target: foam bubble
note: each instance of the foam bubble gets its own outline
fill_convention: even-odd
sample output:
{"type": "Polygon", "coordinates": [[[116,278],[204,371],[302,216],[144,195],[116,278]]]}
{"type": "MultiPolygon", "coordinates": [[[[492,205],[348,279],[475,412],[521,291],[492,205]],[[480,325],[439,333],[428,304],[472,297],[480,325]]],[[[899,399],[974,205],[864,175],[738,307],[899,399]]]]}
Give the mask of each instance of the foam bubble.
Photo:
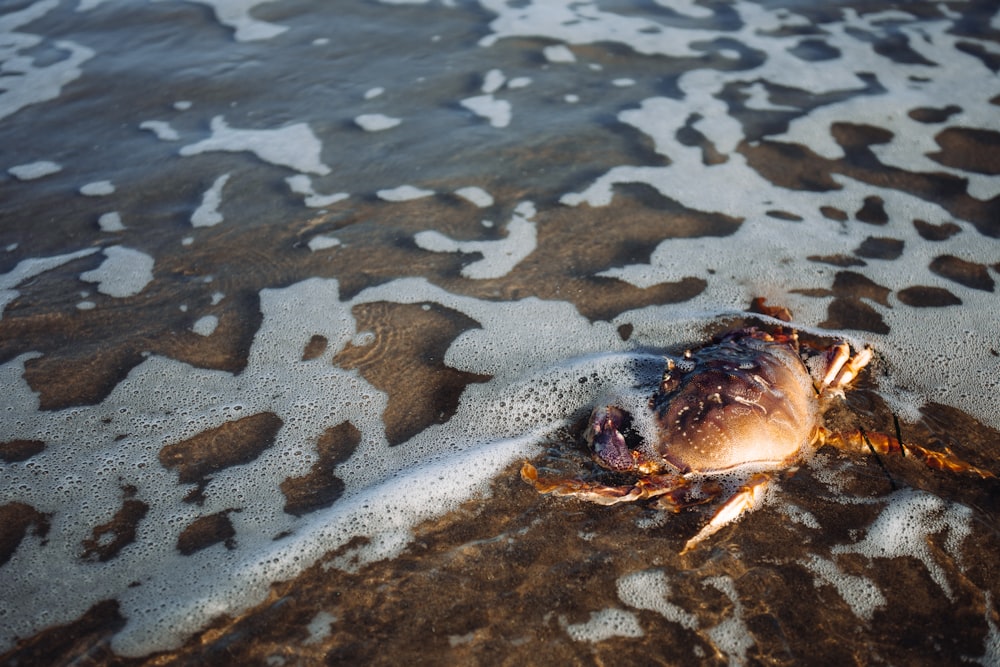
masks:
{"type": "Polygon", "coordinates": [[[821,526],[813,514],[791,503],[785,502],[782,506],[782,511],[794,522],[816,530],[821,529],[821,526]]]}
{"type": "Polygon", "coordinates": [[[401,119],[388,116],[376,113],[377,114],[363,114],[355,117],[354,122],[362,129],[368,132],[374,132],[388,130],[401,124],[401,119]]]}
{"type": "Polygon", "coordinates": [[[213,315],[205,315],[194,322],[192,326],[192,331],[202,336],[209,336],[215,332],[219,322],[218,317],[213,315]]]}
{"type": "Polygon", "coordinates": [[[493,197],[486,191],[481,188],[473,186],[456,189],[455,194],[472,203],[481,208],[492,206],[494,202],[493,197]]]}
{"type": "Polygon", "coordinates": [[[115,192],[115,186],[109,181],[103,180],[93,182],[83,185],[80,189],[80,194],[93,197],[110,195],[115,192]]]}
{"type": "Polygon", "coordinates": [[[460,104],[477,115],[489,121],[492,127],[503,128],[510,124],[512,115],[511,106],[509,102],[505,100],[496,99],[493,94],[485,94],[462,99],[460,104]]]}
{"type": "Polygon", "coordinates": [[[856,575],[847,574],[841,571],[834,562],[827,560],[812,553],[807,561],[801,561],[803,565],[818,577],[817,586],[823,583],[833,586],[841,597],[857,617],[866,621],[871,621],[875,611],[885,606],[887,601],[875,583],[868,578],[856,575]]]}
{"type": "Polygon", "coordinates": [[[154,259],[143,252],[122,246],[111,246],[103,250],[106,260],[96,269],[80,274],[81,280],[97,283],[99,292],[118,298],[133,296],[141,292],[153,279],[154,259]]]}
{"type": "Polygon", "coordinates": [[[654,569],[634,572],[619,578],[617,583],[618,597],[626,604],[632,607],[654,611],[669,621],[677,623],[686,629],[693,630],[699,626],[697,617],[667,600],[670,592],[667,576],[663,571],[654,569]]]}
{"type": "Polygon", "coordinates": [[[548,62],[553,63],[572,63],[576,61],[574,53],[564,45],[560,44],[548,46],[543,49],[543,55],[548,62]]]}
{"type": "Polygon", "coordinates": [[[311,178],[304,174],[299,174],[285,179],[292,191],[298,194],[306,195],[304,202],[308,207],[315,208],[320,208],[331,205],[348,198],[351,195],[342,192],[329,195],[324,195],[316,192],[312,184],[311,178]]]}
{"type": "Polygon", "coordinates": [[[870,559],[883,558],[912,557],[922,562],[931,577],[949,598],[953,597],[952,589],[943,569],[932,554],[929,541],[932,535],[947,532],[945,543],[950,557],[959,560],[961,543],[971,532],[972,511],[965,506],[947,502],[931,494],[913,489],[901,489],[892,494],[885,508],[869,528],[864,539],[854,544],[838,545],[831,550],[834,554],[855,553],[863,555],[870,559]]]}
{"type": "Polygon", "coordinates": [[[116,211],[112,211],[101,215],[98,220],[99,229],[104,232],[120,232],[125,230],[125,227],[122,222],[120,214],[116,211]]]}
{"type": "Polygon", "coordinates": [[[508,273],[520,262],[534,251],[537,244],[536,224],[515,213],[506,227],[507,235],[505,239],[494,241],[456,241],[434,230],[419,232],[413,238],[418,247],[434,252],[444,252],[477,253],[482,254],[483,258],[467,265],[461,271],[462,275],[471,279],[490,279],[502,277],[508,273]]]}
{"type": "Polygon", "coordinates": [[[507,79],[500,69],[492,69],[485,75],[483,84],[481,89],[483,93],[490,94],[496,92],[503,86],[507,79]]]}
{"type": "Polygon", "coordinates": [[[598,611],[592,612],[588,621],[577,624],[568,624],[561,618],[562,625],[571,638],[577,641],[595,643],[603,641],[613,637],[642,637],[644,633],[635,614],[629,611],[613,608],[609,608],[598,611]]]}
{"type": "Polygon", "coordinates": [[[308,637],[302,643],[306,645],[318,644],[328,637],[331,632],[331,625],[337,621],[337,617],[326,611],[320,610],[312,619],[307,626],[308,637]]]}
{"type": "Polygon", "coordinates": [[[44,258],[29,258],[18,263],[10,272],[0,275],[0,317],[8,304],[19,296],[19,292],[13,288],[31,278],[51,270],[76,259],[98,252],[98,248],[87,248],[75,252],[44,258]]]}
{"type": "Polygon", "coordinates": [[[420,188],[407,184],[390,189],[384,189],[377,191],[376,195],[381,199],[386,201],[397,202],[413,200],[434,195],[434,191],[420,188]]]}
{"type": "Polygon", "coordinates": [[[139,124],[140,129],[151,131],[160,141],[176,141],[180,138],[179,134],[168,122],[153,120],[145,121],[139,124]]]}
{"type": "Polygon", "coordinates": [[[203,194],[201,205],[192,214],[190,221],[193,227],[208,227],[218,225],[224,218],[218,209],[222,202],[222,191],[232,174],[227,173],[217,177],[212,186],[203,194]]]}
{"type": "Polygon", "coordinates": [[[4,94],[0,96],[0,121],[30,105],[58,98],[64,86],[78,79],[82,74],[81,65],[94,57],[95,52],[91,49],[68,40],[54,41],[54,51],[63,57],[40,66],[36,65],[35,50],[43,42],[43,38],[16,31],[20,27],[30,24],[57,7],[59,3],[55,0],[42,0],[30,4],[21,10],[9,12],[0,17],[0,33],[5,36],[3,49],[0,53],[0,67],[10,75],[4,77],[4,94]]]}
{"type": "Polygon", "coordinates": [[[51,161],[38,161],[19,165],[8,168],[8,172],[20,180],[24,181],[37,179],[49,175],[60,172],[62,168],[59,164],[51,161]]]}
{"type": "Polygon", "coordinates": [[[253,130],[235,129],[228,126],[223,116],[215,116],[211,122],[212,136],[199,142],[185,146],[180,149],[180,156],[190,156],[213,151],[236,152],[250,151],[263,161],[276,165],[288,167],[300,172],[324,175],[330,173],[330,168],[321,162],[320,157],[323,145],[306,123],[297,123],[276,129],[264,130],[253,130]]]}
{"type": "Polygon", "coordinates": [[[308,241],[308,246],[312,252],[323,250],[339,246],[341,244],[340,240],[334,237],[323,235],[316,235],[308,241]]]}
{"type": "Polygon", "coordinates": [[[704,579],[705,583],[716,588],[729,597],[733,605],[732,615],[705,631],[717,648],[729,656],[730,665],[739,665],[746,664],[746,651],[754,645],[753,637],[747,629],[743,616],[743,609],[732,579],[722,575],[704,579]]]}

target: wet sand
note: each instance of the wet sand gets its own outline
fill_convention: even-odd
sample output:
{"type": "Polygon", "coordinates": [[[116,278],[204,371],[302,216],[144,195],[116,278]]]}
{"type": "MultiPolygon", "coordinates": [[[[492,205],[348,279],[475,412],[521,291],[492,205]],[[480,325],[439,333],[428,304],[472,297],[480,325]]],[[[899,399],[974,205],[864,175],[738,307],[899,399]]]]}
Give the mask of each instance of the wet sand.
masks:
{"type": "Polygon", "coordinates": [[[397,6],[358,2],[331,8],[286,0],[258,5],[237,27],[219,20],[207,3],[164,2],[130,9],[103,2],[89,9],[31,3],[5,17],[8,33],[37,35],[13,49],[47,77],[82,44],[92,51],[51,98],[15,107],[13,92],[0,93],[0,136],[8,150],[0,186],[0,369],[7,394],[0,417],[0,664],[80,664],[955,664],[1000,661],[999,482],[930,470],[912,458],[848,455],[828,447],[777,479],[767,503],[686,555],[679,551],[713,511],[705,506],[668,516],[639,503],[610,507],[539,495],[517,474],[524,458],[590,465],[580,434],[593,401],[616,386],[608,355],[675,352],[749,320],[739,313],[755,295],[792,308],[798,324],[872,343],[877,359],[825,421],[833,429],[892,433],[898,416],[904,441],[954,454],[1000,475],[1000,418],[990,398],[1000,346],[995,323],[1000,215],[996,73],[996,19],[990,3],[907,6],[905,13],[874,2],[842,7],[621,6],[593,21],[609,31],[613,16],[653,22],[691,37],[681,55],[666,55],[610,32],[585,40],[571,23],[542,25],[538,35],[492,4],[397,6]],[[803,80],[799,89],[763,66],[789,54],[818,68],[842,58],[849,88],[803,80]],[[510,123],[476,114],[465,101],[510,102],[510,123]],[[357,117],[379,112],[400,126],[366,132],[357,117]],[[795,135],[797,123],[817,118],[825,136],[795,135]],[[940,97],[950,77],[964,86],[961,100],[940,97]],[[303,141],[288,152],[278,150],[296,126],[303,141]],[[881,99],[895,95],[900,107],[882,116],[881,99]],[[406,184],[425,192],[400,201],[406,184]]]}

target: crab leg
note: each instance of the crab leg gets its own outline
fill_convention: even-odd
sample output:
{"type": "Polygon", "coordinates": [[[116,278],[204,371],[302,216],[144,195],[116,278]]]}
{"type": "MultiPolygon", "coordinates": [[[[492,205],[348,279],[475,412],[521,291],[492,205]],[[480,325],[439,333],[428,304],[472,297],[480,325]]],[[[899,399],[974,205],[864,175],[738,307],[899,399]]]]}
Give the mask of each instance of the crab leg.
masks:
{"type": "Polygon", "coordinates": [[[895,437],[880,433],[869,433],[862,431],[854,431],[846,433],[822,433],[825,437],[824,442],[839,448],[851,451],[867,451],[872,450],[879,454],[888,455],[901,455],[914,454],[930,468],[937,470],[946,470],[950,472],[975,474],[982,478],[996,478],[994,473],[977,467],[962,460],[947,450],[943,452],[927,449],[918,445],[902,443],[895,437]]]}
{"type": "Polygon", "coordinates": [[[718,509],[709,522],[694,536],[688,540],[680,553],[684,554],[691,550],[703,541],[717,532],[726,525],[738,519],[743,513],[752,509],[763,495],[765,488],[770,480],[768,475],[761,473],[755,475],[718,509]]]}
{"type": "Polygon", "coordinates": [[[549,481],[540,479],[536,469],[532,464],[525,462],[521,470],[522,479],[534,486],[538,492],[572,496],[598,504],[609,505],[655,497],[672,493],[687,486],[687,481],[678,475],[653,475],[641,479],[631,485],[613,486],[573,479],[560,479],[549,481]]]}
{"type": "Polygon", "coordinates": [[[821,383],[819,390],[821,394],[827,390],[840,391],[855,378],[858,374],[870,361],[873,355],[871,349],[867,347],[852,357],[850,353],[850,347],[845,343],[841,343],[831,348],[831,358],[828,364],[828,370],[821,383]]]}

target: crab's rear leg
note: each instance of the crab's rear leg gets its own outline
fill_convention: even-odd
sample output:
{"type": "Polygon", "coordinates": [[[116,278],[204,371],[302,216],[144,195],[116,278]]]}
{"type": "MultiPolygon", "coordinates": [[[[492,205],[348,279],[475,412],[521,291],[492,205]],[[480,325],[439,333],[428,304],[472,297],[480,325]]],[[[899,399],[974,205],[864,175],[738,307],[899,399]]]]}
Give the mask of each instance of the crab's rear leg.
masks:
{"type": "Polygon", "coordinates": [[[762,497],[765,489],[771,478],[768,474],[760,473],[755,475],[719,508],[707,524],[694,536],[688,540],[680,553],[687,553],[703,541],[713,535],[726,525],[738,519],[746,512],[754,508],[762,497]]]}
{"type": "Polygon", "coordinates": [[[625,502],[630,502],[679,492],[688,487],[688,482],[679,475],[652,475],[641,478],[631,485],[612,486],[569,478],[545,479],[539,478],[537,470],[531,463],[525,462],[521,470],[522,479],[533,486],[539,492],[545,494],[572,496],[601,505],[609,505],[625,502]]]}
{"type": "Polygon", "coordinates": [[[930,468],[958,473],[968,473],[977,475],[982,478],[996,478],[995,474],[987,470],[979,468],[962,460],[947,450],[943,452],[932,450],[913,444],[903,444],[895,437],[880,433],[869,433],[859,430],[843,433],[833,433],[825,431],[821,433],[823,442],[848,451],[865,452],[871,451],[883,455],[911,455],[917,457],[930,468]]]}

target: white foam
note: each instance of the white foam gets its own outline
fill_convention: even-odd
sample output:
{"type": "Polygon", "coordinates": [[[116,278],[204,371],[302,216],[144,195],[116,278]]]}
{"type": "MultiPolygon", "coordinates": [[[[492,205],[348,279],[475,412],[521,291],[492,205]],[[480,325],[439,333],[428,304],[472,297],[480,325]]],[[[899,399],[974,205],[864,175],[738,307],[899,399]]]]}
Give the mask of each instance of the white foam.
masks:
{"type": "Polygon", "coordinates": [[[382,95],[385,91],[385,87],[373,87],[365,92],[364,99],[369,100],[382,95]]]}
{"type": "Polygon", "coordinates": [[[102,232],[107,232],[112,233],[124,231],[126,229],[122,221],[120,214],[116,211],[113,211],[102,214],[98,220],[98,225],[102,232]]]}
{"type": "Polygon", "coordinates": [[[337,617],[330,613],[324,610],[319,610],[307,626],[308,637],[302,641],[303,645],[311,645],[320,643],[330,635],[331,631],[331,625],[337,621],[337,617]]]}
{"type": "Polygon", "coordinates": [[[717,648],[728,656],[730,666],[746,665],[746,651],[755,645],[753,637],[748,630],[743,619],[743,608],[733,582],[731,578],[721,575],[704,579],[704,583],[713,586],[725,594],[732,602],[732,615],[706,630],[706,634],[710,637],[717,648]]]}
{"type": "MultiPolygon", "coordinates": [[[[804,297],[792,290],[830,286],[840,267],[803,261],[804,256],[851,255],[873,231],[868,225],[834,225],[817,213],[826,206],[854,213],[869,196],[881,197],[890,222],[878,231],[904,242],[906,262],[870,261],[852,269],[894,293],[916,284],[945,289],[961,297],[964,307],[948,310],[949,328],[922,321],[937,314],[890,301],[889,305],[871,303],[892,331],[889,336],[869,335],[870,340],[889,363],[891,383],[882,388],[901,405],[912,398],[927,397],[960,407],[992,427],[1000,427],[1000,416],[990,401],[998,386],[989,352],[1000,331],[1000,323],[991,316],[992,294],[961,286],[927,269],[936,256],[947,254],[985,265],[995,262],[980,234],[961,222],[969,231],[932,244],[922,239],[910,221],[917,218],[939,225],[954,219],[936,203],[834,174],[839,190],[815,192],[782,188],[761,177],[735,148],[745,139],[741,129],[719,96],[730,74],[695,70],[679,78],[685,99],[649,98],[639,108],[623,111],[618,118],[652,138],[657,151],[671,160],[664,167],[614,167],[581,192],[564,195],[560,201],[568,205],[605,206],[611,204],[615,183],[645,183],[691,210],[725,214],[743,222],[731,236],[668,239],[661,242],[647,263],[613,268],[599,274],[645,288],[694,276],[708,280],[706,289],[688,305],[693,308],[738,307],[761,295],[790,307],[798,323],[823,322],[829,298],[804,297]],[[703,116],[695,125],[729,159],[721,164],[704,165],[700,148],[682,144],[676,137],[693,112],[703,116]],[[910,363],[913,358],[933,358],[944,354],[948,363],[937,364],[938,374],[926,374],[922,365],[910,363]],[[775,208],[799,217],[801,221],[778,220],[768,215],[775,208]],[[744,256],[768,257],[768,262],[742,262],[744,256]],[[733,246],[744,250],[734,255],[733,246]]],[[[904,412],[915,415],[920,406],[911,403],[904,412]]],[[[793,138],[813,147],[807,135],[793,138]]],[[[892,96],[885,104],[899,104],[892,96]]],[[[827,134],[828,124],[817,125],[827,134]]]]}
{"type": "Polygon", "coordinates": [[[388,130],[401,124],[401,119],[388,116],[381,114],[363,114],[355,117],[354,121],[359,127],[368,132],[374,132],[388,130]]]}
{"type": "Polygon", "coordinates": [[[483,93],[490,94],[495,92],[502,88],[507,79],[500,69],[492,69],[485,75],[483,84],[481,89],[483,93]]]}
{"type": "Polygon", "coordinates": [[[0,275],[0,317],[8,304],[19,296],[20,292],[13,288],[34,277],[63,265],[69,262],[98,252],[98,248],[87,248],[78,251],[50,257],[40,258],[31,258],[20,261],[12,270],[5,274],[0,275]]]}
{"type": "Polygon", "coordinates": [[[456,241],[435,230],[421,231],[414,236],[414,240],[418,247],[434,252],[457,252],[465,254],[474,253],[482,254],[483,258],[463,267],[461,273],[464,277],[472,279],[493,279],[506,275],[535,250],[537,243],[537,233],[535,223],[516,213],[506,227],[507,235],[505,239],[490,241],[456,241]]]}
{"type": "Polygon", "coordinates": [[[59,164],[51,161],[35,161],[37,162],[28,163],[11,167],[7,170],[10,174],[23,181],[32,180],[56,173],[60,172],[62,168],[59,164]]]}
{"type": "Polygon", "coordinates": [[[80,276],[81,280],[97,283],[98,291],[109,296],[121,298],[139,294],[153,279],[154,259],[143,252],[122,246],[112,246],[102,250],[106,258],[97,269],[84,272],[80,276]]]}
{"type": "Polygon", "coordinates": [[[58,0],[39,0],[17,11],[12,11],[0,16],[0,33],[3,37],[3,42],[0,46],[0,68],[5,74],[3,81],[3,93],[0,97],[0,121],[30,105],[58,98],[65,86],[82,76],[81,65],[91,59],[95,54],[94,50],[68,40],[46,41],[42,37],[16,31],[21,27],[30,24],[58,6],[58,0]],[[56,52],[65,57],[55,60],[46,56],[47,65],[36,66],[35,50],[39,47],[56,52]]]}
{"type": "Polygon", "coordinates": [[[516,89],[528,87],[532,82],[532,77],[522,76],[520,77],[515,77],[510,79],[507,84],[507,89],[516,89]]]}
{"type": "Polygon", "coordinates": [[[392,281],[341,301],[335,280],[311,279],[290,287],[260,292],[262,321],[249,352],[246,368],[238,374],[202,369],[163,357],[149,356],[98,405],[38,412],[38,397],[22,378],[29,353],[0,366],[0,382],[6,389],[8,410],[0,414],[0,426],[9,438],[26,438],[45,430],[47,449],[32,458],[32,467],[8,466],[0,473],[11,498],[55,515],[46,547],[27,537],[0,573],[0,597],[22,601],[17,618],[3,623],[1,646],[43,627],[75,618],[100,599],[116,598],[129,624],[113,638],[114,651],[128,656],[176,646],[210,618],[255,604],[265,597],[272,581],[292,577],[323,554],[359,535],[371,540],[329,564],[348,568],[398,554],[409,542],[411,526],[456,506],[474,493],[484,492],[495,473],[535,452],[543,434],[565,422],[565,404],[585,405],[611,386],[613,375],[632,363],[627,357],[566,362],[565,356],[623,346],[612,323],[591,323],[568,304],[530,299],[504,304],[452,295],[422,279],[392,281]],[[445,356],[448,366],[485,374],[496,363],[502,368],[490,382],[469,384],[450,422],[431,426],[400,447],[388,447],[381,420],[387,397],[358,376],[332,365],[332,357],[358,335],[350,310],[357,304],[387,300],[402,303],[438,303],[475,319],[483,327],[463,333],[445,356]],[[273,446],[251,462],[212,473],[203,508],[182,501],[194,485],[177,483],[177,473],[160,465],[156,453],[166,444],[179,442],[238,417],[271,411],[284,421],[273,446]],[[317,454],[310,446],[324,431],[347,420],[357,427],[362,437],[355,454],[336,470],[345,483],[344,495],[330,508],[298,519],[282,512],[281,480],[307,473],[317,454]],[[105,563],[80,562],[74,546],[89,536],[89,527],[105,521],[120,507],[120,484],[134,484],[139,498],[156,498],[134,541],[119,556],[105,563]],[[236,507],[242,511],[228,514],[237,534],[233,550],[217,545],[184,557],[175,548],[178,533],[196,517],[236,507]],[[303,362],[302,351],[315,334],[330,342],[321,356],[303,362]],[[43,548],[47,571],[60,571],[56,582],[29,575],[43,548]],[[39,484],[31,470],[48,470],[47,483],[39,484]],[[137,570],[144,572],[143,586],[130,587],[137,570]],[[504,404],[525,407],[514,417],[504,404]],[[595,381],[581,384],[578,377],[594,373],[595,381]]]}
{"type": "Polygon", "coordinates": [[[922,562],[931,577],[950,600],[954,597],[944,569],[932,554],[929,541],[932,535],[947,533],[945,541],[946,551],[950,558],[960,560],[960,544],[971,532],[972,512],[968,507],[954,503],[948,503],[935,495],[912,489],[901,489],[890,495],[888,504],[869,528],[864,539],[854,544],[836,545],[830,551],[835,554],[854,553],[865,555],[868,559],[910,557],[922,562]]]}
{"type": "Polygon", "coordinates": [[[631,78],[624,77],[622,78],[613,79],[612,84],[617,87],[630,87],[635,85],[636,81],[631,78]]]}
{"type": "Polygon", "coordinates": [[[209,227],[217,225],[224,220],[223,215],[218,211],[222,201],[222,191],[232,174],[226,173],[216,178],[212,185],[203,195],[201,203],[191,216],[190,222],[193,227],[209,227]]]}
{"type": "Polygon", "coordinates": [[[303,174],[299,174],[285,179],[293,192],[300,194],[306,195],[304,201],[305,205],[312,208],[322,208],[346,199],[350,196],[349,193],[342,192],[325,195],[316,192],[312,184],[311,178],[303,174]]]}
{"type": "Polygon", "coordinates": [[[462,99],[460,104],[477,115],[489,121],[492,127],[503,128],[510,124],[512,116],[511,106],[508,101],[497,99],[491,94],[485,94],[462,99]]]}
{"type": "Polygon", "coordinates": [[[316,235],[308,241],[308,246],[312,252],[328,249],[339,246],[341,245],[341,241],[335,237],[323,235],[316,235]]]}
{"type": "Polygon", "coordinates": [[[109,180],[102,180],[89,183],[82,186],[79,191],[82,195],[94,197],[110,195],[115,192],[115,187],[109,180]]]}
{"type": "MultiPolygon", "coordinates": [[[[711,30],[679,29],[639,16],[628,16],[600,10],[592,3],[581,3],[574,0],[554,0],[547,2],[536,2],[514,8],[504,0],[480,0],[481,6],[498,16],[490,23],[492,34],[482,37],[480,44],[488,47],[505,38],[536,37],[551,40],[559,40],[568,44],[587,44],[599,42],[615,42],[628,46],[639,53],[683,57],[699,56],[703,54],[692,48],[691,43],[708,42],[716,38],[718,33],[711,30]]],[[[543,48],[543,54],[548,62],[563,63],[576,61],[575,55],[564,43],[543,48]]]]}
{"type": "Polygon", "coordinates": [[[786,501],[782,505],[781,510],[794,522],[816,530],[821,529],[821,526],[813,514],[797,506],[786,501]]]}
{"type": "Polygon", "coordinates": [[[376,194],[382,200],[393,202],[398,202],[414,200],[434,195],[434,191],[420,188],[406,184],[395,188],[378,190],[376,194]]]}
{"type": "Polygon", "coordinates": [[[694,630],[699,624],[697,616],[672,603],[668,599],[670,592],[667,576],[662,570],[653,569],[633,572],[618,579],[617,585],[618,597],[626,604],[632,607],[649,610],[658,613],[669,621],[676,623],[689,630],[694,630]]]}
{"type": "Polygon", "coordinates": [[[203,336],[211,336],[215,331],[219,322],[218,317],[214,315],[205,315],[194,322],[192,326],[192,331],[197,334],[203,336]]]}
{"type": "Polygon", "coordinates": [[[144,121],[139,125],[140,129],[147,130],[153,132],[157,138],[163,141],[177,141],[180,137],[179,133],[166,121],[150,120],[144,121]]]}
{"type": "Polygon", "coordinates": [[[325,175],[331,171],[320,159],[322,144],[306,123],[297,123],[276,129],[262,130],[248,130],[230,128],[222,116],[215,116],[211,122],[212,136],[199,142],[182,147],[179,152],[184,157],[213,151],[238,152],[248,151],[254,154],[260,159],[274,165],[287,167],[299,172],[325,175]]]}
{"type": "Polygon", "coordinates": [[[576,61],[574,53],[565,45],[560,44],[548,46],[543,49],[543,55],[548,62],[553,63],[572,63],[576,61]]]}
{"type": "Polygon", "coordinates": [[[744,103],[747,108],[762,110],[794,111],[798,108],[775,104],[770,101],[770,93],[762,83],[758,81],[744,88],[743,92],[748,96],[744,103]]]}
{"type": "Polygon", "coordinates": [[[493,205],[494,201],[493,197],[485,190],[476,186],[468,186],[456,190],[455,194],[463,198],[481,208],[489,207],[493,205]]]}
{"type": "Polygon", "coordinates": [[[568,635],[576,641],[595,643],[607,640],[613,637],[642,637],[644,633],[635,614],[626,610],[614,608],[608,608],[598,611],[592,612],[588,621],[577,624],[567,624],[564,619],[560,619],[568,635]]]}
{"type": "Polygon", "coordinates": [[[884,596],[873,581],[865,577],[843,573],[834,562],[811,553],[809,559],[800,562],[808,569],[819,578],[815,583],[817,587],[824,583],[834,587],[840,596],[850,608],[853,614],[864,621],[871,621],[876,610],[884,607],[888,603],[884,596]]]}

